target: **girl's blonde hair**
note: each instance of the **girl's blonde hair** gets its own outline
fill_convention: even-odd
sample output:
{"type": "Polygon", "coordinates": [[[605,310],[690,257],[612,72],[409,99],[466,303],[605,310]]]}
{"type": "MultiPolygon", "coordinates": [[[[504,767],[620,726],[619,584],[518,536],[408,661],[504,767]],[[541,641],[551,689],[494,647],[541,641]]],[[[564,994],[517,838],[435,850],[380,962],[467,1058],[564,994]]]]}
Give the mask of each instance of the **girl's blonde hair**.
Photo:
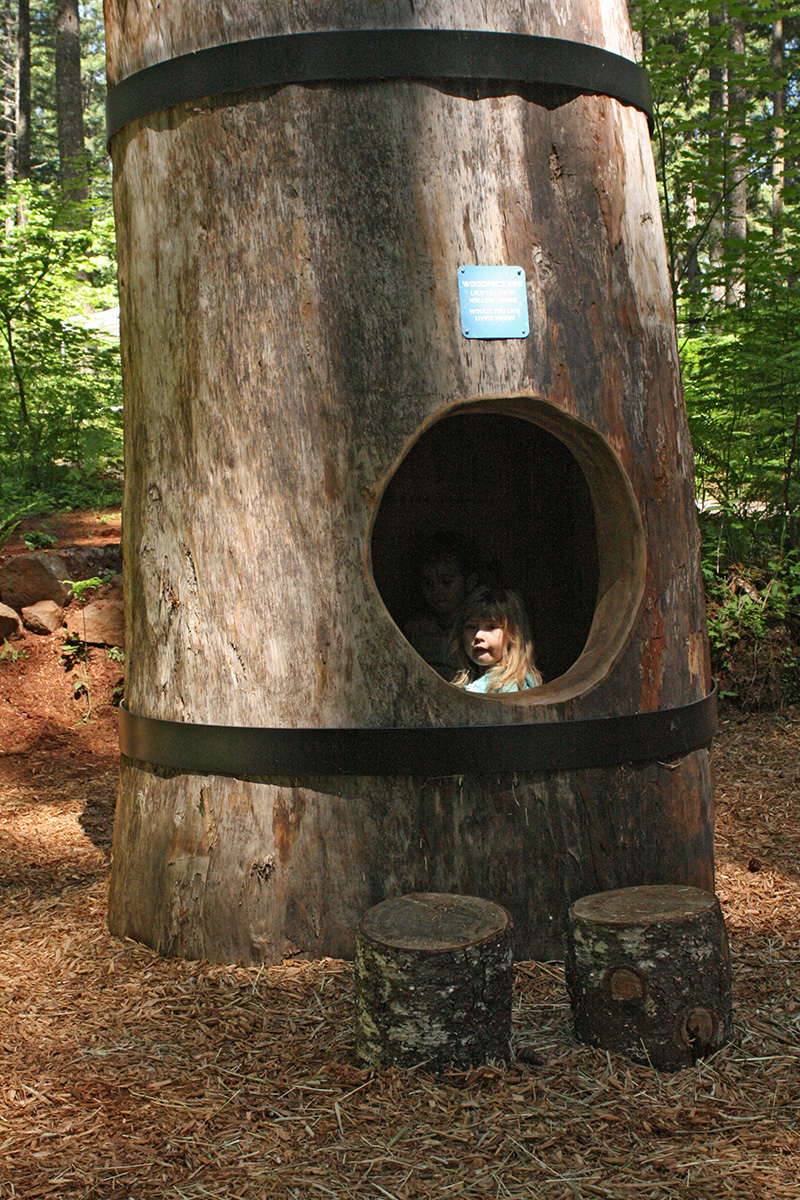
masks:
{"type": "Polygon", "coordinates": [[[487,693],[496,692],[514,683],[522,690],[526,676],[532,676],[535,686],[541,685],[542,677],[534,662],[533,644],[524,605],[519,595],[512,590],[483,586],[469,593],[462,606],[453,634],[453,646],[460,669],[452,681],[454,685],[463,688],[483,674],[489,675],[487,693]],[[506,649],[500,661],[484,672],[468,657],[463,644],[464,625],[472,618],[491,620],[503,628],[506,638],[506,649]]]}

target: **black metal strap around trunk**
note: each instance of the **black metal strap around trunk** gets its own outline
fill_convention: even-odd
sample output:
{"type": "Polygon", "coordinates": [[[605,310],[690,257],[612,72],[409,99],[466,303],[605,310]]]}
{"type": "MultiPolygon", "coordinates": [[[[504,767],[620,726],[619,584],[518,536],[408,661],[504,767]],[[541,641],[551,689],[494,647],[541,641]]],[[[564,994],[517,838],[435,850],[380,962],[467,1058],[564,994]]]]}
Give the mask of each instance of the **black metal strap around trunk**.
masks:
{"type": "Polygon", "coordinates": [[[376,29],[278,35],[213,46],[152,65],[125,78],[107,91],[107,140],[131,120],[190,101],[241,90],[296,83],[351,80],[406,79],[496,81],[567,88],[577,93],[604,94],[646,112],[652,130],[652,97],[647,73],[636,62],[595,46],[560,39],[523,34],[464,30],[414,29],[376,29]]]}
{"type": "Polygon", "coordinates": [[[717,725],[717,685],[707,697],[682,707],[598,719],[527,724],[460,727],[354,728],[258,728],[191,724],[138,716],[121,706],[119,729],[121,753],[132,759],[187,773],[249,776],[414,775],[501,774],[519,772],[545,772],[615,766],[633,762],[672,761],[710,745],[717,725]]]}

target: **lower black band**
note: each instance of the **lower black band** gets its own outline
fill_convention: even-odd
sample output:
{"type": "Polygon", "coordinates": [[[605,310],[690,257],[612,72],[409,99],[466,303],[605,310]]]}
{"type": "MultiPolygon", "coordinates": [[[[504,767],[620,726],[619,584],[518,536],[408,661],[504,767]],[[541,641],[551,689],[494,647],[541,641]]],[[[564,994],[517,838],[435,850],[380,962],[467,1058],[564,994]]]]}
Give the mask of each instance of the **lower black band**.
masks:
{"type": "Polygon", "coordinates": [[[597,719],[546,723],[460,727],[358,728],[258,728],[191,724],[138,716],[121,706],[119,732],[121,753],[132,759],[187,773],[251,776],[410,775],[489,775],[522,772],[538,773],[656,761],[672,761],[710,745],[717,725],[717,685],[707,697],[683,707],[597,719]]]}
{"type": "Polygon", "coordinates": [[[241,90],[294,83],[391,79],[453,79],[510,82],[567,87],[579,93],[604,94],[646,112],[652,130],[652,99],[648,76],[636,62],[598,47],[556,38],[486,31],[422,29],[376,29],[276,35],[210,47],[155,64],[131,75],[108,90],[106,108],[108,141],[127,122],[186,102],[241,90]]]}

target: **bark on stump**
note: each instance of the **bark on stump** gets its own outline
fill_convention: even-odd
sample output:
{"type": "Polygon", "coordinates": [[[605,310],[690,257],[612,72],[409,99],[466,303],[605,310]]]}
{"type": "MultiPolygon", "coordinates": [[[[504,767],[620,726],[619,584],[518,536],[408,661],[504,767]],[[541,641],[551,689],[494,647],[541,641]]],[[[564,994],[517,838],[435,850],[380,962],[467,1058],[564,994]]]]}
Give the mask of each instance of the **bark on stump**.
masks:
{"type": "Polygon", "coordinates": [[[577,1038],[596,1047],[617,1051],[661,1069],[679,1069],[722,1047],[732,1036],[731,968],[727,932],[718,899],[708,892],[685,886],[639,886],[582,897],[570,907],[566,975],[577,1038]]]}
{"type": "Polygon", "coordinates": [[[359,922],[356,937],[355,979],[356,995],[356,1046],[359,1056],[369,1064],[427,1065],[432,1068],[465,1067],[509,1057],[513,971],[512,923],[508,912],[497,904],[473,897],[418,892],[387,900],[369,910],[359,922]]]}

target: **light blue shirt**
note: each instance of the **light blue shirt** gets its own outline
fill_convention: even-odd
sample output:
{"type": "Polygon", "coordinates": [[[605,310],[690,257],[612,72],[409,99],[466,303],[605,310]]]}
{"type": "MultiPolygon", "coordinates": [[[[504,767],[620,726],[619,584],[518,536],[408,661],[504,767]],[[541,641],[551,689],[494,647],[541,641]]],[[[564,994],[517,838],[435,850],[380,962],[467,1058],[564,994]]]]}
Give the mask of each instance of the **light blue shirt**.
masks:
{"type": "MultiPolygon", "coordinates": [[[[523,680],[522,689],[513,681],[499,688],[493,690],[490,694],[496,694],[513,692],[534,687],[538,685],[532,674],[528,672],[523,680]]],[[[466,685],[465,690],[480,693],[487,693],[488,687],[491,677],[491,672],[489,670],[473,681],[466,685]]]]}

